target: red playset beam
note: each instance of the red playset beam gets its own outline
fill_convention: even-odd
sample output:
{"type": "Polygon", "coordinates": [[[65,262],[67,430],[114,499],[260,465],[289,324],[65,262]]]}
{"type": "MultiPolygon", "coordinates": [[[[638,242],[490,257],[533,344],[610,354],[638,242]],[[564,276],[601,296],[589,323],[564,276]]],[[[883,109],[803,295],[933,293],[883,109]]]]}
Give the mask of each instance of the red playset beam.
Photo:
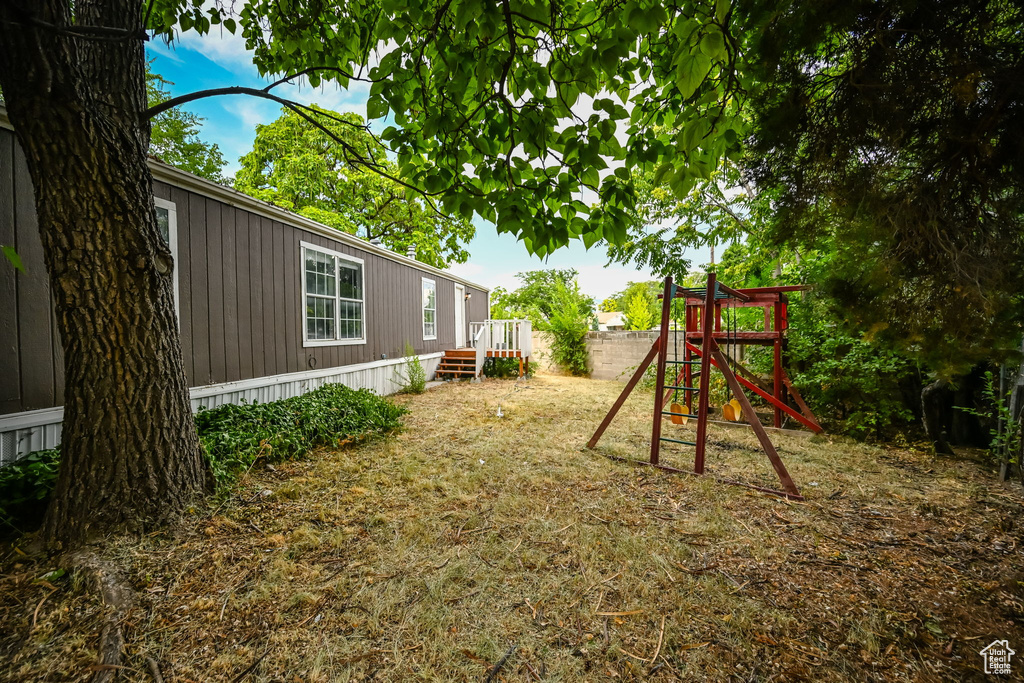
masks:
{"type": "MultiPolygon", "coordinates": [[[[809,419],[774,397],[772,394],[762,389],[752,382],[741,376],[736,379],[741,385],[746,387],[768,402],[775,408],[784,412],[792,417],[816,433],[821,433],[823,430],[816,420],[809,419]]],[[[698,355],[702,355],[700,348],[686,342],[687,346],[691,352],[698,355]]],[[[716,360],[712,358],[711,362],[717,369],[721,370],[721,368],[716,360]]]]}

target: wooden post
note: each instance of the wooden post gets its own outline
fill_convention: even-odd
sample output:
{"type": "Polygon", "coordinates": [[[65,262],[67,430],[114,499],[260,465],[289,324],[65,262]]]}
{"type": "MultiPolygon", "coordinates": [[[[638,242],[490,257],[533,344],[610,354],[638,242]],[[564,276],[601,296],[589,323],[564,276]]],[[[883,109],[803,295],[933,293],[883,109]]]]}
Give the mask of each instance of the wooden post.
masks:
{"type": "MultiPolygon", "coordinates": [[[[778,402],[782,402],[783,381],[782,376],[782,345],[783,325],[782,296],[780,296],[774,307],[775,323],[775,338],[773,344],[773,396],[778,402]]],[[[773,423],[776,428],[782,428],[782,411],[775,406],[773,423]]]]}
{"type": "Polygon", "coordinates": [[[701,373],[699,379],[698,412],[694,470],[698,474],[703,474],[704,468],[709,401],[711,357],[710,349],[713,342],[714,327],[713,323],[715,314],[716,274],[712,272],[708,274],[707,287],[702,318],[702,333],[701,373]]]}
{"type": "Polygon", "coordinates": [[[792,496],[800,497],[800,493],[755,413],[749,401],[743,391],[736,377],[732,372],[725,357],[721,353],[712,339],[711,353],[705,353],[703,357],[707,358],[714,354],[720,370],[723,374],[733,394],[740,404],[743,413],[767,455],[785,491],[792,496]]]}
{"type": "MultiPolygon", "coordinates": [[[[692,353],[688,346],[684,343],[684,359],[686,362],[683,368],[683,386],[688,387],[692,387],[693,375],[690,363],[693,357],[692,353]]],[[[688,413],[692,414],[693,391],[684,391],[686,408],[688,413]]],[[[685,338],[685,330],[684,332],[684,340],[685,338]]]]}
{"type": "Polygon", "coordinates": [[[660,451],[660,438],[663,416],[664,398],[663,393],[669,330],[669,325],[672,301],[674,297],[675,289],[672,282],[672,276],[667,276],[665,280],[660,332],[658,343],[658,356],[655,397],[654,414],[650,455],[650,463],[658,464],[660,451]]]}

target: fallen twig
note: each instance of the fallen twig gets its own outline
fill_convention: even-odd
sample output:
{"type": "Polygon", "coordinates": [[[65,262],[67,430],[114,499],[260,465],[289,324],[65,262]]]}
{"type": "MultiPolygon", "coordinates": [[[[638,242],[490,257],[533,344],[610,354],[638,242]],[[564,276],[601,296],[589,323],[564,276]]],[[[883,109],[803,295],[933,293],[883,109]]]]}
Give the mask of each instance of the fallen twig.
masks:
{"type": "Polygon", "coordinates": [[[37,624],[37,620],[39,612],[42,606],[46,601],[57,589],[53,588],[47,593],[44,596],[37,605],[34,611],[32,621],[32,628],[35,629],[37,624]]]}
{"type": "Polygon", "coordinates": [[[248,667],[232,680],[232,683],[239,683],[246,677],[253,672],[266,657],[269,653],[269,644],[267,649],[248,667]]]}
{"type": "Polygon", "coordinates": [[[657,645],[655,652],[650,661],[653,665],[657,661],[662,646],[665,627],[667,617],[663,616],[661,622],[657,645]]]}
{"type": "Polygon", "coordinates": [[[499,671],[511,657],[517,648],[517,644],[513,643],[502,657],[492,668],[489,672],[485,681],[485,683],[492,683],[495,679],[499,671]]]}
{"type": "Polygon", "coordinates": [[[147,657],[146,660],[149,671],[155,683],[164,683],[164,680],[160,671],[159,665],[155,659],[147,657]]]}

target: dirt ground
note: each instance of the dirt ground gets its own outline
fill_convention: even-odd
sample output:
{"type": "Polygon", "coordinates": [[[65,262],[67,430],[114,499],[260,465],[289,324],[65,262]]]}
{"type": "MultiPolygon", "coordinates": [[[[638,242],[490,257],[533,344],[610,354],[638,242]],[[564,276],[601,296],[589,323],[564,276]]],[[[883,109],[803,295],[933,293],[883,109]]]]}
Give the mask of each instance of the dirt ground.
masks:
{"type": "MultiPolygon", "coordinates": [[[[798,503],[701,478],[624,464],[603,456],[644,457],[649,445],[651,394],[632,397],[595,452],[582,448],[622,384],[542,375],[529,380],[446,385],[419,396],[398,398],[411,409],[405,432],[391,439],[251,471],[231,496],[202,509],[174,529],[139,538],[113,540],[100,551],[133,592],[123,623],[126,655],[115,681],[303,681],[792,681],[983,681],[981,648],[1003,638],[1024,657],[1024,567],[1021,487],[999,482],[970,458],[938,458],[910,449],[880,448],[801,433],[771,434],[807,501],[798,503]]],[[[95,673],[104,608],[81,574],[54,574],[54,561],[28,552],[29,539],[3,549],[0,564],[0,681],[84,681],[95,673]]],[[[708,465],[716,474],[753,483],[774,484],[771,470],[748,430],[713,424],[708,465]]],[[[667,463],[687,467],[693,449],[671,446],[662,455],[667,463]]],[[[1024,662],[1013,660],[1013,677],[1021,680],[1024,662]]],[[[682,436],[693,428],[665,425],[682,436]]]]}

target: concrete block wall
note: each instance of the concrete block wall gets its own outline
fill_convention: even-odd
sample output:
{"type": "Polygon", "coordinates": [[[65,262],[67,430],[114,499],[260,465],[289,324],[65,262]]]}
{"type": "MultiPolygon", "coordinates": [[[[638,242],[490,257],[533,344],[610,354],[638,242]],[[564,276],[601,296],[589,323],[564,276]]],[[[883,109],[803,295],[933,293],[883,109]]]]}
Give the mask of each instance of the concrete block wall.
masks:
{"type": "MultiPolygon", "coordinates": [[[[644,359],[658,335],[657,331],[594,331],[588,333],[587,342],[590,360],[591,377],[595,379],[627,381],[635,369],[644,359]]],[[[532,364],[545,371],[558,372],[551,361],[550,344],[545,334],[534,332],[532,364]]]]}
{"type": "Polygon", "coordinates": [[[627,381],[637,367],[644,359],[658,335],[658,331],[602,331],[589,333],[587,341],[590,359],[591,377],[595,379],[627,381]]]}

